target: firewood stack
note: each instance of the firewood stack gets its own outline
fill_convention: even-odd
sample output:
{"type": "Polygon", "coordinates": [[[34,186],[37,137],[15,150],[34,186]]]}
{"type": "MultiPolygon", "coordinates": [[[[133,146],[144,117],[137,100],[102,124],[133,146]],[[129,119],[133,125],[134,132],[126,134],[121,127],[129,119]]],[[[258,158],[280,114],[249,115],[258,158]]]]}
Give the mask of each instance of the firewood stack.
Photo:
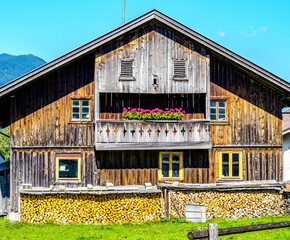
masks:
{"type": "Polygon", "coordinates": [[[156,220],[162,218],[163,212],[161,193],[133,193],[131,194],[110,194],[104,195],[82,194],[47,194],[43,195],[21,194],[21,221],[27,222],[38,223],[49,221],[52,221],[56,223],[106,223],[137,222],[141,222],[149,220],[156,220]]]}
{"type": "MultiPolygon", "coordinates": [[[[206,205],[206,216],[208,220],[218,217],[227,219],[230,218],[234,219],[244,217],[257,217],[269,215],[279,215],[285,213],[285,205],[282,200],[282,194],[276,190],[256,190],[234,191],[214,191],[171,191],[172,197],[175,201],[178,208],[182,215],[185,216],[185,204],[189,203],[196,204],[206,205]]],[[[172,203],[170,213],[178,217],[178,215],[176,210],[172,203]]]]}

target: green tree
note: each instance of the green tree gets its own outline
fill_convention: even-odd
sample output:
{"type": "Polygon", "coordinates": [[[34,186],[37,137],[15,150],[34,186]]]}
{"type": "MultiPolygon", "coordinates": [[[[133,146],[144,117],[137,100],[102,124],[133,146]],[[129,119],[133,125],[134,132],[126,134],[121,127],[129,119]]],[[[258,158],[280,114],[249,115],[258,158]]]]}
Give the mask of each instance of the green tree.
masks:
{"type": "MultiPolygon", "coordinates": [[[[10,160],[10,138],[7,137],[1,134],[0,135],[0,151],[3,155],[6,161],[10,160]]],[[[4,129],[0,129],[1,132],[9,136],[10,136],[10,127],[8,127],[4,129]]]]}

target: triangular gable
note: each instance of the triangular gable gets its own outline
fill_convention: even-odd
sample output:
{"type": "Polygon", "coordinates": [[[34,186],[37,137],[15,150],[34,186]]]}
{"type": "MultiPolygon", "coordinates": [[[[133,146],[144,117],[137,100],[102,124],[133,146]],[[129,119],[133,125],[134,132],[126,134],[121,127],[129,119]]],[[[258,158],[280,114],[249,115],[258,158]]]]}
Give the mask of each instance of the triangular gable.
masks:
{"type": "Polygon", "coordinates": [[[251,62],[222,46],[189,28],[162,13],[156,10],[153,10],[133,20],[110,32],[76,49],[40,67],[5,85],[0,88],[0,98],[5,96],[38,78],[67,64],[72,61],[85,55],[93,51],[97,48],[106,43],[125,34],[134,29],[135,29],[148,22],[154,20],[158,21],[190,38],[191,39],[201,44],[208,49],[214,54],[224,57],[239,67],[248,71],[255,77],[259,78],[259,81],[264,82],[272,88],[284,95],[284,97],[288,97],[290,92],[290,84],[284,80],[271,73],[251,62]]]}

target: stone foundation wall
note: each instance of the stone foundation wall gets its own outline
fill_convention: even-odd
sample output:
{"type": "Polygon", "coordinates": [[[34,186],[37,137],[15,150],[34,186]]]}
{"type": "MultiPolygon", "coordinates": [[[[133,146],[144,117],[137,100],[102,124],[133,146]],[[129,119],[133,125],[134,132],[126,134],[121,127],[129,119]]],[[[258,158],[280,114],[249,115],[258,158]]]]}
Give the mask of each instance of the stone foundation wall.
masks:
{"type": "MultiPolygon", "coordinates": [[[[285,213],[285,204],[282,198],[283,196],[278,190],[253,190],[231,191],[223,191],[223,192],[211,190],[209,191],[171,191],[171,195],[175,201],[182,215],[185,216],[185,204],[188,203],[206,205],[206,216],[208,220],[218,217],[227,219],[230,218],[234,219],[244,217],[257,217],[269,215],[280,215],[285,213]]],[[[171,214],[178,216],[174,206],[171,203],[171,214]]]]}
{"type": "Polygon", "coordinates": [[[39,195],[21,194],[21,221],[26,222],[40,223],[47,221],[52,221],[56,223],[113,223],[130,222],[134,221],[139,222],[150,220],[155,220],[160,219],[163,215],[163,207],[161,193],[151,193],[137,194],[113,194],[103,195],[81,194],[55,194],[39,195]]]}

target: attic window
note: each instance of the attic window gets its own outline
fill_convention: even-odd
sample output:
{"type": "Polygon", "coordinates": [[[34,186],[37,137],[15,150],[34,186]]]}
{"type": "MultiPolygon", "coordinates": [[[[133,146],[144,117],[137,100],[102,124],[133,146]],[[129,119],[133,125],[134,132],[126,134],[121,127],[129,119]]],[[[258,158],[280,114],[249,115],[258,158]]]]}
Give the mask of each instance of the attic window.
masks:
{"type": "Polygon", "coordinates": [[[176,80],[186,80],[186,64],[185,60],[174,60],[173,69],[173,79],[176,80]]]}
{"type": "Polygon", "coordinates": [[[135,78],[133,76],[133,60],[121,60],[121,64],[120,75],[119,80],[135,80],[135,78]]]}

